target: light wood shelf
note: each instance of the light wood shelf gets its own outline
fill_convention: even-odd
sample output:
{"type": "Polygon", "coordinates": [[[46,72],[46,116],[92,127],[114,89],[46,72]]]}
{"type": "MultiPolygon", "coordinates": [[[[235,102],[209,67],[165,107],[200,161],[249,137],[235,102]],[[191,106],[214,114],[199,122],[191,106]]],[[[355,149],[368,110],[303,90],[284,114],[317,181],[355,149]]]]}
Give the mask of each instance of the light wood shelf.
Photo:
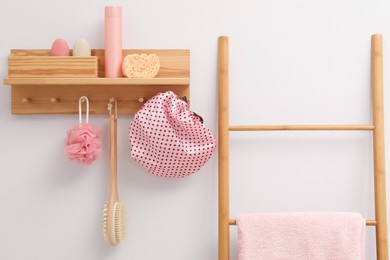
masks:
{"type": "Polygon", "coordinates": [[[4,84],[7,85],[57,85],[189,85],[191,79],[187,78],[159,78],[141,79],[119,78],[4,78],[4,84]]]}
{"type": "MultiPolygon", "coordinates": [[[[190,102],[190,51],[175,49],[167,50],[151,49],[123,50],[123,56],[130,54],[149,54],[153,53],[159,56],[160,60],[160,69],[155,78],[147,79],[113,78],[104,78],[104,50],[93,49],[91,54],[97,58],[97,71],[98,77],[56,77],[41,77],[34,75],[29,77],[24,74],[19,77],[14,76],[17,74],[9,73],[10,77],[4,78],[4,85],[11,85],[11,110],[12,114],[59,114],[78,113],[78,101],[80,96],[87,96],[90,102],[90,114],[107,114],[107,104],[112,96],[118,100],[118,114],[133,114],[137,112],[148,99],[161,92],[172,91],[180,97],[186,97],[187,101],[190,102]]],[[[50,50],[45,49],[41,50],[11,50],[11,57],[41,57],[50,55],[50,50]]],[[[22,67],[28,71],[28,68],[22,67]]]]}

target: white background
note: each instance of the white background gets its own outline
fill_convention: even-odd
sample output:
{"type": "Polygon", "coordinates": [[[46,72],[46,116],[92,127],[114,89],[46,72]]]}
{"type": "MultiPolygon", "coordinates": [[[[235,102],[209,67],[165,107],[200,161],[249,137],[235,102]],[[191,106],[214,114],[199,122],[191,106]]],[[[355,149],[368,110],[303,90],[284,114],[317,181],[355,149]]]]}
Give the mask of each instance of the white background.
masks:
{"type": "MultiPolygon", "coordinates": [[[[153,1],[95,1],[1,0],[0,5],[0,55],[1,78],[7,77],[7,59],[10,49],[32,49],[49,48],[55,38],[63,37],[71,47],[77,38],[86,38],[93,48],[103,48],[103,30],[104,6],[116,4],[123,6],[123,48],[179,48],[191,50],[191,109],[204,117],[206,123],[217,135],[217,36],[230,35],[230,124],[363,124],[371,122],[370,75],[370,38],[372,33],[384,33],[384,42],[386,138],[390,138],[390,1],[322,0],[268,0],[258,1],[208,0],[186,1],[175,0],[153,1]]],[[[121,259],[217,260],[217,154],[196,174],[186,179],[163,179],[149,175],[129,157],[128,128],[132,116],[120,116],[118,128],[119,194],[128,211],[128,236],[123,245],[113,248],[104,243],[101,230],[102,209],[108,193],[108,118],[102,115],[90,117],[90,121],[102,130],[104,149],[101,159],[90,166],[81,166],[63,157],[63,144],[66,131],[79,121],[77,115],[10,115],[10,87],[1,85],[0,91],[0,259],[80,260],[121,259]]],[[[309,132],[275,133],[231,133],[231,218],[241,213],[262,211],[359,211],[365,217],[373,219],[372,139],[369,132],[309,132]]],[[[367,234],[367,259],[375,259],[374,229],[369,226],[367,234]]],[[[231,227],[232,260],[237,258],[236,227],[231,227]]],[[[386,147],[390,155],[388,141],[386,147]]]]}

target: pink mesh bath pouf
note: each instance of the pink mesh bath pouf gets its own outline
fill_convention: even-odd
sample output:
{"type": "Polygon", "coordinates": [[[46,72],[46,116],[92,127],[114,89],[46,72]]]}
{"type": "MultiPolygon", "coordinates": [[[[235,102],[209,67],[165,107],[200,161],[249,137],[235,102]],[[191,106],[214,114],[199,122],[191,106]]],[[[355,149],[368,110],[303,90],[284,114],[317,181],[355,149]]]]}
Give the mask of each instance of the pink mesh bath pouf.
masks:
{"type": "Polygon", "coordinates": [[[88,123],[89,117],[89,101],[87,97],[83,96],[79,98],[79,124],[75,126],[71,129],[67,131],[67,135],[65,141],[65,146],[64,150],[65,154],[70,160],[74,160],[80,163],[85,164],[90,164],[94,161],[99,157],[101,151],[102,143],[100,137],[100,131],[93,125],[88,123]],[[84,99],[86,103],[86,121],[84,124],[82,121],[82,113],[81,104],[84,99]]]}
{"type": "Polygon", "coordinates": [[[149,173],[163,177],[185,177],[198,171],[210,158],[216,146],[216,142],[210,129],[205,126],[201,117],[188,110],[188,106],[186,102],[180,99],[172,92],[167,92],[158,94],[146,102],[141,109],[134,117],[129,129],[129,136],[131,148],[131,156],[139,163],[144,166],[149,173]]]}

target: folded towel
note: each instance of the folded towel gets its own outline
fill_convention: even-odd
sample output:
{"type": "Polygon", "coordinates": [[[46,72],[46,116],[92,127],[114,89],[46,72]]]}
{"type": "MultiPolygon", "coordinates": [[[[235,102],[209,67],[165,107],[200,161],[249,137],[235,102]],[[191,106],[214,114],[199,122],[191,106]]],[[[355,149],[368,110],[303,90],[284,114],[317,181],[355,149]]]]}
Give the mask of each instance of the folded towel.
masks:
{"type": "Polygon", "coordinates": [[[239,260],[360,260],[365,258],[365,234],[366,222],[359,213],[335,213],[307,212],[305,213],[267,213],[245,214],[241,215],[237,218],[238,234],[238,242],[239,260]]]}

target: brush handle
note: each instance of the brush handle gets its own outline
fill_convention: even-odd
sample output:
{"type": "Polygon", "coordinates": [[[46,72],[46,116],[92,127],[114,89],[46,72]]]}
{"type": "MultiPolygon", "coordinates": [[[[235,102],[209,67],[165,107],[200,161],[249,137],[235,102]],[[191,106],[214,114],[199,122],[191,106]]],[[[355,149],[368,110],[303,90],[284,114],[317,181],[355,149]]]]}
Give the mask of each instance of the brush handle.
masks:
{"type": "Polygon", "coordinates": [[[113,205],[114,203],[119,201],[119,199],[117,187],[117,119],[116,119],[114,114],[111,114],[109,120],[110,124],[110,182],[109,201],[109,205],[113,205]]]}
{"type": "MultiPolygon", "coordinates": [[[[104,221],[106,226],[105,229],[105,233],[107,241],[113,246],[118,245],[115,236],[115,207],[115,203],[119,201],[119,198],[117,188],[117,124],[116,113],[111,113],[110,110],[109,121],[109,135],[110,147],[109,151],[110,155],[110,182],[108,202],[106,206],[107,210],[104,221]]],[[[112,102],[110,101],[111,105],[112,104],[117,101],[112,102]]]]}

